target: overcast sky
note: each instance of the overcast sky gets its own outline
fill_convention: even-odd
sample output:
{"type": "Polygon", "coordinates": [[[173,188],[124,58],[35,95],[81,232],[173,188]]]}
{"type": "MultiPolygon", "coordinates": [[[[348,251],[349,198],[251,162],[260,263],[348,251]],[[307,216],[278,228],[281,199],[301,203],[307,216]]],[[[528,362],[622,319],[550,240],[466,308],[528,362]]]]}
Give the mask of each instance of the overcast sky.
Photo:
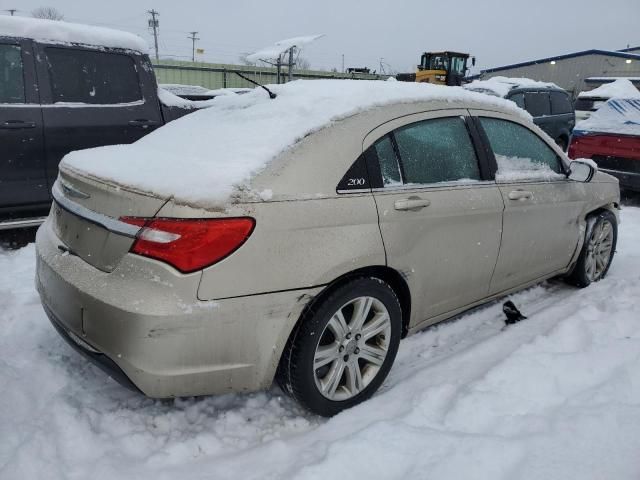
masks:
{"type": "Polygon", "coordinates": [[[104,25],[130,31],[151,40],[147,25],[147,10],[153,8],[160,12],[160,55],[186,59],[191,53],[191,42],[187,39],[188,31],[198,31],[199,45],[207,53],[200,60],[236,64],[239,57],[284,38],[320,33],[328,35],[307,47],[303,54],[314,67],[341,69],[341,54],[345,54],[345,66],[365,66],[379,70],[380,59],[395,71],[413,71],[422,51],[444,49],[468,52],[477,57],[477,68],[486,68],[593,48],[615,50],[640,44],[640,0],[591,0],[573,1],[529,0],[524,2],[492,0],[369,0],[362,2],[342,0],[270,0],[266,1],[144,0],[0,0],[1,9],[18,8],[20,15],[28,15],[33,8],[44,5],[56,7],[71,21],[104,25]]]}

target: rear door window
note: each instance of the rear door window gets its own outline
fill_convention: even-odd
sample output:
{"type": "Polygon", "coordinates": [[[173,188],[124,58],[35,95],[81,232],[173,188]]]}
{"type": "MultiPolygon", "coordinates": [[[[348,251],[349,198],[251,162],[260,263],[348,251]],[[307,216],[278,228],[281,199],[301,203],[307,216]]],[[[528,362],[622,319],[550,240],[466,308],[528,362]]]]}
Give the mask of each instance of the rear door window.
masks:
{"type": "Polygon", "coordinates": [[[45,49],[50,75],[53,103],[113,104],[124,104],[143,100],[135,64],[132,58],[124,54],[67,48],[49,47],[45,49]]]}
{"type": "Polygon", "coordinates": [[[525,104],[524,93],[517,93],[510,96],[509,99],[510,100],[517,104],[519,108],[525,109],[525,104]]]}
{"type": "Polygon", "coordinates": [[[397,145],[403,176],[404,184],[431,184],[456,181],[476,181],[481,179],[478,162],[472,142],[463,119],[459,117],[452,117],[423,121],[400,128],[393,132],[393,136],[397,145]]]}
{"type": "Polygon", "coordinates": [[[538,181],[564,180],[563,167],[557,155],[540,137],[530,130],[519,124],[506,120],[484,117],[480,117],[480,123],[487,136],[496,159],[498,169],[495,176],[497,182],[538,181]]]}
{"type": "Polygon", "coordinates": [[[525,102],[526,110],[534,117],[540,117],[550,115],[550,102],[548,92],[525,92],[525,102]]]}
{"type": "Polygon", "coordinates": [[[0,103],[12,104],[21,103],[25,103],[25,90],[23,66],[20,46],[14,45],[0,44],[0,103]]]}
{"type": "Polygon", "coordinates": [[[570,98],[566,93],[562,92],[550,92],[551,106],[551,114],[554,115],[572,113],[573,109],[570,98]]]}

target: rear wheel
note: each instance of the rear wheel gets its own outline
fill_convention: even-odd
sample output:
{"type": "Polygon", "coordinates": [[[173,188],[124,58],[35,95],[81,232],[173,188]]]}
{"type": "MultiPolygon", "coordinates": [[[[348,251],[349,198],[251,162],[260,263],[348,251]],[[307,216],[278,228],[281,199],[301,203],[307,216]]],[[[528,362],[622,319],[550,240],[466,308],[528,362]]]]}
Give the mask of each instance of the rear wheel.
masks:
{"type": "Polygon", "coordinates": [[[338,288],[307,313],[286,348],[280,366],[278,379],[283,388],[305,407],[319,415],[332,416],[369,398],[378,389],[390,370],[398,349],[401,333],[401,308],[395,293],[387,284],[376,278],[357,278],[338,288]]]}
{"type": "Polygon", "coordinates": [[[615,251],[617,240],[617,221],[615,215],[608,211],[604,211],[588,219],[587,235],[579,257],[573,272],[567,278],[568,282],[579,287],[585,287],[603,278],[609,270],[615,251]]]}

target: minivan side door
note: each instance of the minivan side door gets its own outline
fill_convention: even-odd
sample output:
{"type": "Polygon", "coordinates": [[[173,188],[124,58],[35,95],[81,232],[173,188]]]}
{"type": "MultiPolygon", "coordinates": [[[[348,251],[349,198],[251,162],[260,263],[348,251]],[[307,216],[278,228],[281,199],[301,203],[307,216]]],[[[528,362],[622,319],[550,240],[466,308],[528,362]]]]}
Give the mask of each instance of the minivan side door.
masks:
{"type": "Polygon", "coordinates": [[[495,160],[495,179],[505,203],[500,251],[489,293],[496,294],[534,281],[567,268],[577,247],[581,233],[579,219],[585,205],[585,185],[568,179],[566,174],[568,168],[554,148],[525,124],[498,113],[471,110],[472,114],[476,115],[480,133],[488,144],[495,160]]]}
{"type": "Polygon", "coordinates": [[[49,195],[45,173],[45,164],[43,140],[43,122],[36,82],[31,41],[0,37],[0,210],[15,212],[15,207],[36,208],[48,202],[49,195]]]}
{"type": "Polygon", "coordinates": [[[156,83],[146,56],[125,51],[109,49],[94,49],[75,46],[50,45],[36,43],[39,61],[37,67],[40,80],[44,123],[46,132],[47,174],[51,183],[56,180],[58,164],[64,155],[71,151],[107,145],[132,143],[163,124],[157,98],[156,83]]]}
{"type": "Polygon", "coordinates": [[[466,119],[467,110],[441,110],[401,118],[378,127],[366,137],[364,145],[372,179],[373,193],[378,208],[380,228],[387,257],[387,265],[403,274],[412,292],[412,326],[438,321],[438,316],[469,305],[485,297],[498,254],[502,221],[503,201],[499,190],[493,181],[486,181],[486,169],[480,164],[466,119]]]}

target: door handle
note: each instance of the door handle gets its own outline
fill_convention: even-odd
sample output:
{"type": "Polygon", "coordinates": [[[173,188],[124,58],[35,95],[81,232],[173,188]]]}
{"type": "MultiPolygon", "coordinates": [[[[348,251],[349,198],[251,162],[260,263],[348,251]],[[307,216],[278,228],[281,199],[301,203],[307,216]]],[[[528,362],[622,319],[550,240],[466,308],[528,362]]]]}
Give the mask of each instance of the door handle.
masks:
{"type": "Polygon", "coordinates": [[[36,121],[26,121],[12,120],[8,120],[0,125],[0,129],[21,129],[36,128],[36,121]]]}
{"type": "Polygon", "coordinates": [[[131,120],[127,123],[132,126],[139,126],[141,127],[154,126],[158,124],[158,122],[156,121],[145,119],[137,119],[135,120],[131,120]]]}
{"type": "Polygon", "coordinates": [[[519,201],[531,199],[533,198],[533,193],[528,191],[520,190],[517,190],[509,192],[508,197],[511,200],[521,200],[519,201]]]}
{"type": "Polygon", "coordinates": [[[430,201],[426,199],[422,199],[418,197],[411,197],[395,201],[394,206],[395,210],[405,211],[414,210],[419,210],[430,205],[430,201]]]}

